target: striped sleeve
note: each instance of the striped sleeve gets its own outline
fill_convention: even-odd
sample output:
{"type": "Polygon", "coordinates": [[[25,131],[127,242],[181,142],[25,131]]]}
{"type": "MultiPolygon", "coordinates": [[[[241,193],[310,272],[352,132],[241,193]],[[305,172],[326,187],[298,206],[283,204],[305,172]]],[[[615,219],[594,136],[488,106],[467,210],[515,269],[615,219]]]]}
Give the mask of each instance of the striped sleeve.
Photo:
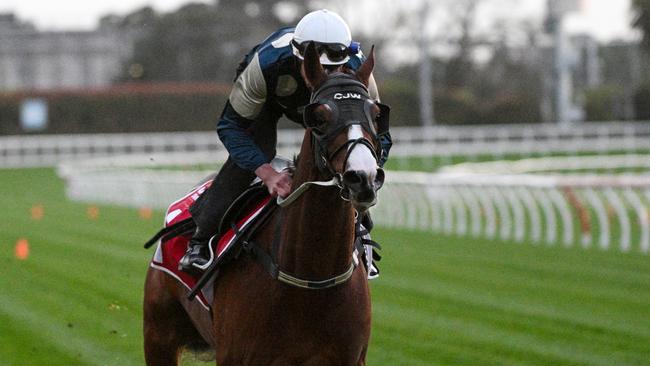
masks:
{"type": "Polygon", "coordinates": [[[253,119],[257,117],[262,109],[267,97],[267,89],[266,82],[263,75],[259,60],[259,56],[256,52],[251,61],[235,81],[233,88],[229,97],[229,101],[233,109],[241,116],[248,119],[253,119]]]}

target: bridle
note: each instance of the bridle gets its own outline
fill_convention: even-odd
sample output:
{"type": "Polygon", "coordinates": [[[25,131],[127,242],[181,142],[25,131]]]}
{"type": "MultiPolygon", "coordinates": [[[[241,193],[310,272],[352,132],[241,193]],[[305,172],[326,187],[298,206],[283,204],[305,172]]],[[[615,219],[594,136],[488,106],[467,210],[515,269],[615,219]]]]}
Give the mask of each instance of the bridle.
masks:
{"type": "Polygon", "coordinates": [[[378,133],[374,126],[371,109],[374,104],[380,105],[380,109],[388,110],[387,106],[379,104],[370,98],[367,87],[350,75],[340,72],[334,74],[312,94],[310,104],[305,109],[303,123],[306,127],[310,127],[314,149],[314,160],[320,172],[331,177],[342,175],[334,169],[331,162],[338,154],[345,150],[346,154],[343,161],[343,167],[347,166],[347,162],[352,152],[357,145],[367,145],[378,165],[382,153],[378,133]],[[353,125],[358,125],[369,134],[373,141],[364,136],[356,139],[349,139],[329,153],[328,146],[343,130],[353,125]],[[332,112],[332,120],[323,127],[319,124],[314,112],[320,105],[327,105],[332,112]]]}
{"type": "Polygon", "coordinates": [[[282,208],[292,203],[305,191],[313,186],[337,186],[340,190],[342,199],[350,200],[342,182],[343,173],[336,170],[331,163],[342,151],[346,151],[342,165],[344,169],[353,150],[359,145],[365,145],[369,149],[378,165],[383,153],[380,143],[380,135],[388,131],[388,122],[390,109],[387,105],[374,101],[370,96],[367,87],[351,75],[341,72],[333,73],[311,96],[310,104],[305,107],[303,122],[304,126],[311,129],[314,162],[321,174],[331,178],[327,181],[305,182],[286,198],[278,198],[278,203],[282,208]],[[329,152],[329,146],[343,130],[353,125],[359,125],[370,137],[373,141],[364,136],[356,139],[349,139],[329,152]],[[332,112],[332,119],[325,124],[320,124],[314,110],[323,105],[327,105],[332,112]],[[373,118],[371,109],[374,105],[378,106],[380,111],[377,117],[373,118]],[[378,123],[376,129],[374,123],[378,123]]]}

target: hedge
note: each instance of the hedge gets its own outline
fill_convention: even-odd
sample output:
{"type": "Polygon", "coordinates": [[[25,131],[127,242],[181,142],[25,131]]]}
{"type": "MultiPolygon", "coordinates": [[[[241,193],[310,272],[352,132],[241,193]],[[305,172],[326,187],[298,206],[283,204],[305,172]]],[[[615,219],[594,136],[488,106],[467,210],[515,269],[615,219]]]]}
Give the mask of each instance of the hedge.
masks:
{"type": "Polygon", "coordinates": [[[25,133],[19,123],[19,112],[22,101],[32,98],[42,98],[48,102],[48,124],[45,130],[37,132],[47,134],[80,133],[143,132],[209,130],[213,129],[227,99],[229,87],[217,84],[159,85],[125,85],[102,90],[8,93],[0,94],[0,134],[18,134],[25,133]]]}

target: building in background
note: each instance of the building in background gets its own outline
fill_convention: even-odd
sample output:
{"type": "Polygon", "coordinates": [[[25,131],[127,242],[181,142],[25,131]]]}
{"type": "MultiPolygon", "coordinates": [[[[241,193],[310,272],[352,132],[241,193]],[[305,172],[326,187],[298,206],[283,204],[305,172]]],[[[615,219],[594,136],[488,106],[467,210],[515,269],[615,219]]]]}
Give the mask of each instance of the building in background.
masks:
{"type": "Polygon", "coordinates": [[[132,54],[133,38],[128,32],[109,27],[101,27],[97,30],[78,32],[40,32],[30,24],[21,22],[12,14],[0,14],[0,91],[97,88],[110,85],[118,73],[122,64],[132,54]]]}

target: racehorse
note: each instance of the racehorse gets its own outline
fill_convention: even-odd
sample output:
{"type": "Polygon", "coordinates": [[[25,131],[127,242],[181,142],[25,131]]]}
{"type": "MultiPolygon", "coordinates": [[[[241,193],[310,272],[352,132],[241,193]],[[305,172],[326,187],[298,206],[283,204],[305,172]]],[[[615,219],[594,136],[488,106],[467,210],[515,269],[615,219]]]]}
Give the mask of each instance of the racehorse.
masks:
{"type": "Polygon", "coordinates": [[[347,69],[325,70],[321,64],[316,46],[311,42],[306,50],[301,72],[312,94],[312,103],[305,108],[305,133],[293,176],[293,192],[285,201],[286,205],[274,211],[273,216],[251,238],[261,251],[274,254],[279,275],[274,279],[256,255],[244,255],[224,266],[213,285],[214,297],[211,314],[187,299],[187,290],[168,274],[149,268],[146,279],[144,303],[144,346],[147,365],[177,365],[183,349],[207,347],[214,349],[218,366],[248,365],[364,365],[371,328],[371,305],[366,269],[359,264],[358,252],[355,248],[355,217],[376,203],[377,190],[383,185],[384,173],[378,166],[379,144],[376,125],[383,107],[369,98],[367,89],[374,63],[374,48],[355,74],[347,69]]]}

